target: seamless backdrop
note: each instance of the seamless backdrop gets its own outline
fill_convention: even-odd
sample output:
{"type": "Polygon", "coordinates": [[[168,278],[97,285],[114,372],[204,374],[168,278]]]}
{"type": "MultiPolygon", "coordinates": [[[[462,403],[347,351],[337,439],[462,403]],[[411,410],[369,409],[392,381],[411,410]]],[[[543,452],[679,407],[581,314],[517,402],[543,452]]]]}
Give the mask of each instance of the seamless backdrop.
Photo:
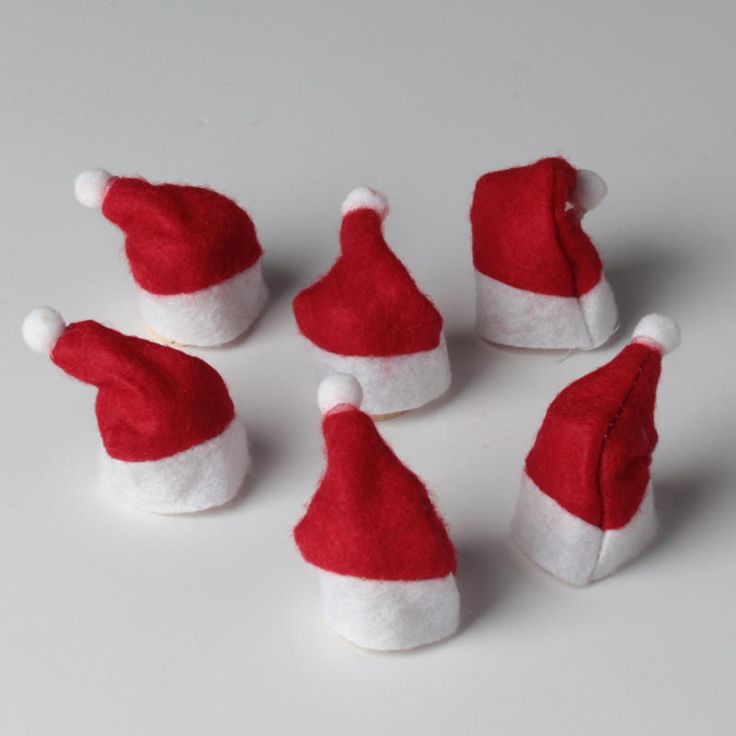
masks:
{"type": "Polygon", "coordinates": [[[656,734],[727,733],[733,722],[735,563],[734,334],[736,102],[732,93],[736,12],[731,2],[488,1],[484,2],[119,2],[5,0],[0,7],[0,255],[0,407],[0,733],[17,735],[278,734],[656,734]],[[456,639],[409,654],[382,656],[361,652],[334,637],[321,621],[316,579],[299,558],[289,535],[321,473],[321,440],[311,367],[296,335],[290,308],[292,295],[326,269],[336,252],[340,201],[356,185],[374,186],[389,196],[388,240],[444,314],[455,381],[447,399],[380,426],[397,454],[430,485],[459,551],[463,627],[456,639]],[[211,186],[235,197],[253,215],[263,245],[272,301],[247,340],[221,350],[198,351],[225,376],[252,439],[254,474],[245,496],[228,509],[185,519],[122,511],[95,489],[96,431],[92,389],[71,381],[20,342],[19,328],[26,311],[40,302],[55,306],[70,320],[95,318],[128,332],[142,334],[119,233],[98,214],[74,203],[73,176],[88,167],[211,186]],[[582,591],[565,587],[537,572],[509,548],[505,536],[524,458],[548,404],[559,389],[616,354],[640,316],[653,309],[671,315],[683,326],[683,346],[665,360],[657,417],[661,437],[653,469],[661,517],[660,539],[646,556],[614,577],[582,591]],[[622,330],[605,348],[582,354],[539,353],[482,346],[474,337],[468,209],[474,181],[481,173],[556,153],[604,175],[610,196],[585,222],[598,244],[619,301],[622,330]]]}

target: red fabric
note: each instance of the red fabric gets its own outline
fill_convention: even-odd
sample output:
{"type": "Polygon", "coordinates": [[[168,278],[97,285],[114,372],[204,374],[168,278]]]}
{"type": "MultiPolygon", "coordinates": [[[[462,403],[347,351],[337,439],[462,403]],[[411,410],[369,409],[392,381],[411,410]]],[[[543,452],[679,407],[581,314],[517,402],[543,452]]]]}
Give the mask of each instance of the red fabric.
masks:
{"type": "Polygon", "coordinates": [[[124,231],[126,252],[134,278],[143,289],[157,295],[189,293],[215,285],[241,272],[254,264],[263,255],[253,223],[247,214],[235,202],[216,192],[205,188],[167,184],[154,185],[142,179],[130,178],[115,178],[104,199],[102,213],[124,231]]]}
{"type": "Polygon", "coordinates": [[[662,357],[657,350],[634,342],[607,364],[564,389],[551,404],[526,463],[526,472],[539,488],[574,515],[604,530],[621,528],[629,522],[639,507],[650,479],[650,464],[657,437],[654,421],[654,407],[662,357]]]}
{"type": "Polygon", "coordinates": [[[320,348],[337,354],[359,356],[391,356],[431,350],[439,345],[443,322],[441,316],[428,298],[421,293],[405,267],[389,248],[383,237],[380,217],[375,211],[363,208],[350,212],[344,217],[340,234],[341,254],[327,274],[296,297],[293,304],[294,314],[301,333],[320,348]]]}
{"type": "Polygon", "coordinates": [[[562,158],[548,158],[531,165],[485,174],[477,182],[470,214],[473,240],[473,257],[475,268],[483,274],[517,288],[541,294],[575,297],[585,294],[600,281],[602,265],[595,247],[580,225],[580,213],[568,206],[576,185],[577,171],[562,158]]]}
{"type": "Polygon", "coordinates": [[[70,324],[57,342],[51,354],[52,361],[73,377],[97,387],[96,414],[103,443],[110,457],[126,461],[157,460],[175,454],[219,435],[234,418],[234,408],[225,384],[219,374],[205,362],[174,349],[137,338],[123,335],[92,320],[70,324]]]}
{"type": "Polygon", "coordinates": [[[323,423],[327,457],[326,471],[305,515],[294,530],[295,540],[304,558],[313,565],[331,572],[375,580],[419,580],[443,577],[456,571],[455,552],[442,520],[434,509],[423,483],[400,462],[383,440],[369,417],[355,408],[329,413],[323,423]]]}

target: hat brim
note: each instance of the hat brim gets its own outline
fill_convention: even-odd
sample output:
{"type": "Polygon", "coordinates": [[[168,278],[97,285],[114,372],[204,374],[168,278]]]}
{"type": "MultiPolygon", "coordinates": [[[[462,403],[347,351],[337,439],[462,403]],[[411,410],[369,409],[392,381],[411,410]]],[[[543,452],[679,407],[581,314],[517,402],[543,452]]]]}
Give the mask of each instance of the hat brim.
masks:
{"type": "Polygon", "coordinates": [[[205,347],[223,344],[236,338],[248,329],[258,316],[267,300],[268,292],[262,275],[261,258],[254,265],[216,285],[190,293],[167,295],[154,294],[139,287],[139,307],[148,326],[164,339],[178,344],[205,347]]]}
{"type": "Polygon", "coordinates": [[[362,648],[379,651],[405,650],[438,641],[452,635],[458,628],[460,616],[459,597],[454,574],[429,580],[401,581],[371,580],[333,573],[319,569],[323,611],[328,624],[341,636],[362,648]]]}
{"type": "Polygon", "coordinates": [[[564,582],[575,585],[584,585],[607,576],[638,555],[656,536],[657,522],[651,482],[648,487],[638,510],[625,526],[617,529],[604,530],[581,519],[568,511],[540,489],[525,472],[522,478],[521,488],[509,535],[523,553],[541,568],[564,582]]]}
{"type": "Polygon", "coordinates": [[[544,349],[592,349],[606,342],[616,328],[618,319],[617,309],[612,289],[603,275],[595,286],[580,297],[572,297],[543,294],[519,289],[492,278],[476,270],[476,291],[477,329],[480,336],[489,342],[516,347],[544,349]]]}
{"type": "Polygon", "coordinates": [[[241,421],[236,416],[219,435],[184,451],[159,460],[138,462],[125,461],[112,458],[103,449],[101,469],[104,486],[115,499],[124,505],[151,512],[165,514],[191,513],[222,505],[231,500],[238,492],[250,467],[250,460],[245,429],[241,421]]]}

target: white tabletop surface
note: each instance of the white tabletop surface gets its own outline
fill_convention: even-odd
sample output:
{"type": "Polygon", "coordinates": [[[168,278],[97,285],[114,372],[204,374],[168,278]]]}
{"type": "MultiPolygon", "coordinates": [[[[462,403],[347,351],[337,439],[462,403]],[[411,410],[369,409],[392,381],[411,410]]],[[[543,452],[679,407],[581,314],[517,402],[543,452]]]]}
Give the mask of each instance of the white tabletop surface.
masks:
{"type": "Polygon", "coordinates": [[[402,734],[726,734],[734,729],[736,456],[734,448],[736,102],[733,92],[735,6],[730,2],[336,2],[5,2],[0,10],[0,132],[2,136],[0,314],[2,357],[0,453],[0,731],[3,735],[402,734]],[[311,367],[297,337],[289,300],[329,266],[337,251],[340,201],[359,184],[379,188],[391,199],[386,237],[445,316],[454,387],[438,405],[379,425],[398,455],[431,486],[458,550],[464,625],[454,640],[407,654],[376,655],[354,648],[330,633],[321,620],[317,581],[299,556],[289,536],[320,476],[323,449],[311,367]],[[255,473],[244,497],[224,510],[178,519],[121,510],[97,489],[94,392],[23,346],[18,330],[25,313],[36,304],[54,305],[70,321],[92,317],[130,333],[143,333],[118,232],[100,214],[75,204],[71,185],[78,170],[92,166],[164,180],[210,185],[237,198],[257,222],[273,297],[248,339],[226,349],[198,351],[225,376],[252,440],[255,473]],[[549,402],[569,382],[608,360],[622,347],[639,317],[655,309],[679,320],[684,344],[664,361],[657,413],[660,443],[652,466],[662,526],[656,546],[618,575],[583,590],[563,586],[537,571],[510,548],[505,537],[524,459],[549,402]],[[585,222],[601,251],[620,306],[622,331],[601,350],[572,356],[486,347],[475,338],[468,209],[475,179],[484,172],[557,154],[603,174],[609,197],[585,222]]]}

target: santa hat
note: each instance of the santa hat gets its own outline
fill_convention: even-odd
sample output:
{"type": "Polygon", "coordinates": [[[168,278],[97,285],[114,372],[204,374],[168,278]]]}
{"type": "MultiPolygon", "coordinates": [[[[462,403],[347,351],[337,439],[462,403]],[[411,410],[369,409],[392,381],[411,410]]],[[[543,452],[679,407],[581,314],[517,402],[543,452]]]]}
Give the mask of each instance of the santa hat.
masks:
{"type": "Polygon", "coordinates": [[[305,560],[319,570],[324,614],[331,627],[348,640],[364,648],[376,650],[402,650],[440,640],[454,633],[459,623],[459,598],[455,580],[456,562],[454,549],[443,523],[434,508],[423,483],[401,463],[379,435],[372,419],[360,410],[361,389],[353,377],[342,374],[329,377],[320,384],[318,402],[324,415],[323,426],[327,460],[326,470],[304,516],[294,530],[294,538],[305,560]]]}
{"type": "Polygon", "coordinates": [[[617,311],[612,291],[603,274],[601,261],[594,245],[581,227],[581,217],[605,197],[606,187],[601,178],[593,172],[575,169],[562,158],[548,158],[531,165],[484,174],[477,182],[470,214],[473,240],[473,258],[476,274],[477,327],[481,337],[491,342],[525,348],[588,349],[603,344],[617,327],[617,311]]]}
{"type": "Polygon", "coordinates": [[[166,340],[186,345],[211,346],[228,342],[244,332],[259,314],[267,298],[267,292],[261,271],[262,252],[252,220],[235,202],[207,188],[169,184],[152,184],[140,178],[115,177],[101,170],[91,170],[80,173],[74,183],[77,201],[88,207],[100,207],[104,215],[125,232],[125,249],[139,293],[139,303],[144,319],[151,329],[166,340]]]}
{"type": "Polygon", "coordinates": [[[319,378],[336,373],[346,373],[356,377],[363,389],[363,409],[371,415],[391,414],[418,407],[442,395],[450,385],[450,368],[442,327],[442,317],[428,298],[421,293],[405,267],[389,248],[382,234],[382,222],[388,211],[387,201],[380,193],[363,188],[350,193],[342,206],[342,224],[340,234],[341,254],[328,273],[296,297],[293,306],[299,330],[305,338],[315,361],[319,378]]]}
{"type": "Polygon", "coordinates": [[[654,421],[654,409],[662,356],[677,347],[680,340],[679,327],[669,318],[653,314],[641,320],[634,333],[632,342],[612,361],[568,386],[552,402],[527,460],[511,533],[517,545],[538,565],[565,582],[582,585],[608,575],[638,554],[656,534],[656,518],[650,474],[650,464],[657,437],[654,421]]]}
{"type": "Polygon", "coordinates": [[[46,306],[32,310],[23,323],[23,337],[33,350],[48,354],[53,362],[68,374],[98,388],[95,410],[104,451],[102,455],[102,475],[107,488],[122,502],[149,511],[164,513],[194,512],[225,503],[237,493],[250,466],[244,426],[235,415],[232,400],[220,375],[204,361],[171,348],[122,334],[93,321],[85,321],[67,325],[57,312],[46,306]]]}

